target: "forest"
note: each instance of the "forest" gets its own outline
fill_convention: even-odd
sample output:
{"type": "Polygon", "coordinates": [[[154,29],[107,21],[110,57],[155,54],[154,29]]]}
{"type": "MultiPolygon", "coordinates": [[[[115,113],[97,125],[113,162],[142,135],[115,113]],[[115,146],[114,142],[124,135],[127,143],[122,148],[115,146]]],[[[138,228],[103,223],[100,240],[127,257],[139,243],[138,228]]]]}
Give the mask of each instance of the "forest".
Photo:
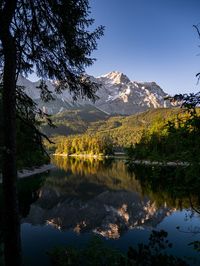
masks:
{"type": "Polygon", "coordinates": [[[113,144],[112,139],[105,135],[104,136],[96,135],[92,136],[88,135],[78,135],[74,137],[62,137],[60,142],[59,142],[55,151],[56,154],[62,154],[66,155],[79,154],[84,155],[88,154],[93,155],[113,155],[113,144]]]}
{"type": "Polygon", "coordinates": [[[129,146],[126,150],[130,160],[139,159],[147,159],[159,161],[176,161],[189,162],[193,164],[199,162],[200,136],[200,122],[199,109],[195,106],[198,105],[198,98],[196,101],[190,97],[189,98],[191,102],[189,106],[187,101],[184,103],[180,113],[175,116],[170,118],[166,121],[153,123],[151,127],[142,134],[140,141],[134,144],[129,146]]]}
{"type": "Polygon", "coordinates": [[[45,140],[45,145],[50,153],[73,154],[97,154],[110,155],[116,152],[125,152],[130,158],[135,159],[171,160],[174,161],[178,160],[189,161],[198,160],[199,140],[199,108],[192,109],[176,107],[177,108],[161,108],[149,110],[143,113],[127,116],[120,116],[100,117],[94,116],[93,122],[88,119],[89,112],[79,110],[73,111],[66,111],[58,115],[52,116],[52,121],[57,127],[53,129],[49,129],[45,123],[42,129],[51,139],[54,143],[50,144],[45,140]],[[74,119],[75,113],[79,113],[79,119],[74,119]],[[70,131],[69,126],[70,122],[73,130],[70,131]]]}
{"type": "Polygon", "coordinates": [[[127,116],[109,116],[99,112],[95,109],[83,110],[71,110],[60,113],[51,117],[52,122],[57,128],[50,128],[47,124],[43,123],[40,129],[49,137],[50,137],[54,144],[51,144],[45,141],[45,146],[50,152],[54,152],[63,141],[66,137],[71,140],[79,136],[86,136],[83,138],[89,138],[92,136],[98,138],[105,138],[105,135],[112,143],[114,151],[124,151],[124,148],[128,147],[131,145],[139,142],[143,133],[143,131],[151,127],[156,127],[161,124],[162,124],[175,117],[179,113],[182,111],[178,108],[159,108],[157,109],[151,109],[143,113],[127,116]],[[91,115],[93,115],[93,119],[91,119],[91,115]]]}

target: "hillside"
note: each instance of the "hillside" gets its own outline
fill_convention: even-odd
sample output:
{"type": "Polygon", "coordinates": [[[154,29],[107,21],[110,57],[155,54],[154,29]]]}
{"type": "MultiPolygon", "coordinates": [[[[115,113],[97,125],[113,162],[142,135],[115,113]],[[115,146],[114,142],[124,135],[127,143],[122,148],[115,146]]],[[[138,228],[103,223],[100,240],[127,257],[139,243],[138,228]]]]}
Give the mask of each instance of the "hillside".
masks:
{"type": "Polygon", "coordinates": [[[110,116],[104,112],[92,106],[88,105],[78,109],[76,108],[69,109],[51,116],[52,121],[56,128],[52,128],[45,124],[42,126],[42,130],[46,135],[50,136],[61,135],[65,136],[79,134],[84,133],[87,131],[91,124],[98,121],[106,121],[110,116]]]}
{"type": "Polygon", "coordinates": [[[116,150],[121,150],[126,147],[139,141],[143,131],[148,129],[152,125],[158,126],[160,122],[161,124],[165,123],[168,119],[176,116],[181,110],[177,108],[168,108],[152,109],[145,112],[133,115],[127,116],[110,116],[99,110],[95,108],[88,107],[88,109],[83,109],[67,111],[60,113],[52,117],[52,121],[58,128],[52,129],[46,126],[43,128],[44,132],[54,139],[56,143],[63,141],[63,137],[67,137],[71,136],[71,138],[76,135],[91,135],[106,136],[111,138],[113,142],[114,146],[116,150]]]}

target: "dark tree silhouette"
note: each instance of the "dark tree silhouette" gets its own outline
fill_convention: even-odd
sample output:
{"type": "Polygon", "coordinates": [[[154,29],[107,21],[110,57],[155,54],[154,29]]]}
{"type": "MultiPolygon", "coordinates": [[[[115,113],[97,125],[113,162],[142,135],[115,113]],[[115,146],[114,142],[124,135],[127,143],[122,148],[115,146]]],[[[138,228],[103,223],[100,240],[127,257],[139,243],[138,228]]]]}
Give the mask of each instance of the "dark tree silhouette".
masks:
{"type": "Polygon", "coordinates": [[[83,75],[85,68],[93,63],[94,59],[91,58],[91,51],[95,49],[97,45],[96,41],[103,33],[103,27],[101,26],[92,31],[91,27],[94,21],[89,16],[89,7],[88,0],[0,0],[0,71],[2,74],[2,107],[1,114],[3,118],[2,126],[3,136],[3,149],[2,154],[3,160],[2,173],[3,177],[4,211],[4,247],[5,265],[12,265],[21,265],[20,236],[20,225],[18,211],[18,204],[16,184],[17,180],[16,157],[17,153],[16,148],[16,82],[19,74],[26,75],[30,73],[35,69],[38,76],[42,78],[40,89],[44,94],[48,93],[45,83],[46,78],[57,80],[57,91],[59,92],[67,87],[73,94],[74,98],[80,95],[94,99],[94,94],[98,86],[83,75]]]}

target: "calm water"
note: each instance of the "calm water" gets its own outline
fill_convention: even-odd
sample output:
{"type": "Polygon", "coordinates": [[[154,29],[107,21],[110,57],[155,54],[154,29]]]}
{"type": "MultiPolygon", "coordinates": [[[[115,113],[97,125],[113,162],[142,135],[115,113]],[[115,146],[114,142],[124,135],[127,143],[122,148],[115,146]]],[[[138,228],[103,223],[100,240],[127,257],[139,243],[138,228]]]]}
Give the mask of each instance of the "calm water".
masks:
{"type": "MultiPolygon", "coordinates": [[[[93,234],[100,235],[105,243],[126,252],[130,245],[135,246],[139,243],[147,242],[152,229],[159,230],[163,229],[168,232],[168,239],[173,245],[169,252],[178,256],[194,257],[198,261],[198,254],[189,243],[200,239],[200,224],[199,205],[200,199],[198,191],[199,186],[190,180],[188,181],[188,174],[193,175],[200,173],[196,170],[193,174],[190,169],[165,169],[152,167],[146,168],[137,166],[129,172],[123,160],[104,161],[68,159],[59,157],[53,159],[53,163],[58,167],[46,174],[20,180],[20,209],[22,216],[22,238],[24,259],[26,265],[50,265],[47,252],[56,246],[69,246],[84,247],[93,234]]],[[[190,259],[191,266],[196,262],[190,259]]],[[[200,265],[199,260],[195,265],[200,265]]]]}

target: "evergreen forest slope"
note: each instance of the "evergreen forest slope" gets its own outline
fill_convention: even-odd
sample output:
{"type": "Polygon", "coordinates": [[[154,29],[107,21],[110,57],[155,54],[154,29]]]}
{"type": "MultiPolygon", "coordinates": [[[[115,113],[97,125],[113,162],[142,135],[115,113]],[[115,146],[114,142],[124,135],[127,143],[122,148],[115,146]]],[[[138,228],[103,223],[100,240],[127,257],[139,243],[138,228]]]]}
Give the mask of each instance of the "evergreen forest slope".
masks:
{"type": "MultiPolygon", "coordinates": [[[[96,137],[94,136],[106,137],[112,140],[112,142],[115,151],[123,151],[124,148],[139,142],[144,131],[151,130],[155,130],[166,124],[168,120],[174,119],[178,114],[182,112],[182,109],[176,108],[165,108],[151,109],[145,112],[132,115],[128,116],[116,115],[118,116],[109,115],[102,111],[94,107],[88,106],[87,108],[70,110],[62,112],[52,116],[52,121],[57,128],[51,128],[45,124],[42,129],[45,134],[52,138],[55,143],[54,148],[56,148],[58,144],[68,138],[72,139],[83,136],[96,137]]],[[[53,147],[47,144],[47,148],[51,148],[53,147]]]]}

